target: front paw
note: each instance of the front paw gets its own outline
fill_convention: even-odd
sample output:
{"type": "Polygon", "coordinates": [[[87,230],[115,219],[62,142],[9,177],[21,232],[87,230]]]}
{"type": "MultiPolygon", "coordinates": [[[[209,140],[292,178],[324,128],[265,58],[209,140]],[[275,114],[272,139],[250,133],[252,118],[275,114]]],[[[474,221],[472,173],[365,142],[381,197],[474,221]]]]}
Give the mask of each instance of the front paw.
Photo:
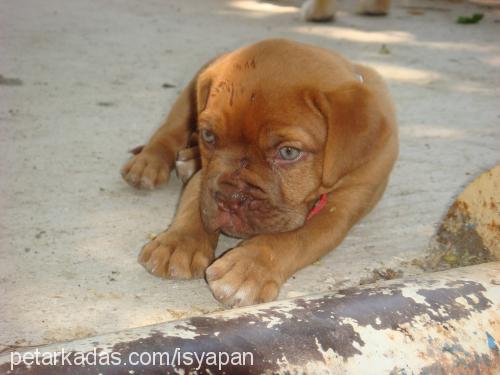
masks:
{"type": "Polygon", "coordinates": [[[214,255],[214,248],[208,239],[202,238],[203,236],[197,236],[192,233],[185,233],[174,230],[169,230],[164,232],[143,247],[138,258],[139,263],[145,267],[147,271],[156,276],[173,279],[183,279],[202,278],[207,267],[213,259],[214,255]]]}
{"type": "Polygon", "coordinates": [[[124,180],[132,186],[138,188],[153,189],[162,184],[167,182],[170,174],[170,165],[164,156],[158,151],[141,151],[130,159],[122,168],[121,173],[124,180]]]}
{"type": "Polygon", "coordinates": [[[243,244],[230,251],[212,264],[206,271],[206,278],[213,293],[216,299],[225,304],[231,306],[242,306],[271,301],[275,299],[279,293],[279,289],[283,282],[282,278],[275,269],[275,265],[276,261],[268,249],[251,245],[243,244]]]}

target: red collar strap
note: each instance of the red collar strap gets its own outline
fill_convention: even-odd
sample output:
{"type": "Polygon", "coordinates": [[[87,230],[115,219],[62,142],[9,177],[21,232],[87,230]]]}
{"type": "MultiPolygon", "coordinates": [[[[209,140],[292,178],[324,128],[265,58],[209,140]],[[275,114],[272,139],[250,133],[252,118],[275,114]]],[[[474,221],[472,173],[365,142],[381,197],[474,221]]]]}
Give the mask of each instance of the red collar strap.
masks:
{"type": "Polygon", "coordinates": [[[328,200],[328,196],[327,193],[325,193],[320,196],[320,197],[316,202],[309,213],[306,220],[310,220],[310,219],[321,211],[325,206],[328,200]]]}

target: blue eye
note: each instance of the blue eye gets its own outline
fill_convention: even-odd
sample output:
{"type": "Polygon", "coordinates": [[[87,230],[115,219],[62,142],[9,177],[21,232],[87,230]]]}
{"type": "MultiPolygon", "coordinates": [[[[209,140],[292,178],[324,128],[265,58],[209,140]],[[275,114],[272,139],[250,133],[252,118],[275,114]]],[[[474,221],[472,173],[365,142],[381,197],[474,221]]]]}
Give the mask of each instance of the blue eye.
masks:
{"type": "Polygon", "coordinates": [[[202,129],[204,130],[201,130],[201,138],[208,144],[214,144],[215,142],[215,137],[214,133],[206,129],[202,129]]]}
{"type": "Polygon", "coordinates": [[[302,155],[302,151],[298,149],[293,147],[286,146],[281,148],[278,151],[280,158],[287,161],[292,161],[296,160],[302,155]]]}

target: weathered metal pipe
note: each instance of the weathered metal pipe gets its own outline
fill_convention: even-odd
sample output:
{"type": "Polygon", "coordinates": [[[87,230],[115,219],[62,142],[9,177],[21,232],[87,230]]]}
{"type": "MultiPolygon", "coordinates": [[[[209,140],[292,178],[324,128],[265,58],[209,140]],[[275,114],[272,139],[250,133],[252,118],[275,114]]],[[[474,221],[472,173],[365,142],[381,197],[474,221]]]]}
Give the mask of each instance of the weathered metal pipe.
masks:
{"type": "Polygon", "coordinates": [[[475,266],[460,268],[335,292],[287,300],[119,332],[92,338],[38,348],[38,364],[19,363],[24,353],[9,353],[0,357],[0,374],[23,374],[28,373],[45,374],[140,374],[193,373],[260,374],[264,373],[351,374],[447,374],[470,373],[480,374],[499,373],[500,365],[498,344],[500,336],[500,261],[475,266]],[[51,352],[58,352],[58,364],[42,365],[41,357],[51,352]],[[74,360],[87,355],[87,367],[77,366],[74,360]],[[113,358],[117,359],[113,365],[106,364],[113,358]],[[68,355],[66,362],[61,364],[64,355],[68,355]],[[162,357],[164,365],[158,364],[162,357]],[[142,358],[143,363],[134,364],[142,358]]]}

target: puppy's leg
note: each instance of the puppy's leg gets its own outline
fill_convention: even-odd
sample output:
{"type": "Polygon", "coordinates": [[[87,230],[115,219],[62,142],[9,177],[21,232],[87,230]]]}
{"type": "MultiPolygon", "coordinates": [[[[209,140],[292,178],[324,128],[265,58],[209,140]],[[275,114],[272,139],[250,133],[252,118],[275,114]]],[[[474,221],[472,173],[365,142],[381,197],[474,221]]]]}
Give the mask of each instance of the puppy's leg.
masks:
{"type": "Polygon", "coordinates": [[[306,21],[317,22],[328,22],[333,20],[335,15],[336,5],[336,0],[306,0],[302,6],[302,12],[303,16],[306,21]]]}
{"type": "Polygon", "coordinates": [[[152,189],[168,181],[170,173],[174,165],[177,152],[186,146],[193,127],[196,120],[196,106],[194,102],[194,96],[196,85],[196,77],[190,83],[183,91],[177,99],[172,108],[166,120],[154,134],[146,145],[124,165],[121,171],[123,178],[131,185],[138,188],[145,188],[152,189]]]}
{"type": "Polygon", "coordinates": [[[208,233],[203,226],[200,214],[201,171],[190,179],[183,192],[175,218],[169,229],[164,232],[143,247],[138,260],[148,271],[157,276],[178,279],[198,278],[203,276],[206,268],[213,259],[218,237],[217,233],[208,233]]]}
{"type": "Polygon", "coordinates": [[[368,15],[385,15],[389,13],[391,0],[360,0],[358,6],[358,13],[368,15]]]}
{"type": "Polygon", "coordinates": [[[386,186],[386,181],[377,185],[361,184],[356,181],[349,182],[347,178],[342,186],[329,194],[329,200],[326,206],[315,216],[302,227],[294,231],[282,233],[260,235],[245,241],[212,264],[206,271],[207,279],[214,295],[219,301],[232,306],[239,306],[270,301],[276,298],[283,283],[298,270],[312,263],[331,250],[341,242],[351,227],[365,214],[371,209],[380,198],[386,186]]]}

